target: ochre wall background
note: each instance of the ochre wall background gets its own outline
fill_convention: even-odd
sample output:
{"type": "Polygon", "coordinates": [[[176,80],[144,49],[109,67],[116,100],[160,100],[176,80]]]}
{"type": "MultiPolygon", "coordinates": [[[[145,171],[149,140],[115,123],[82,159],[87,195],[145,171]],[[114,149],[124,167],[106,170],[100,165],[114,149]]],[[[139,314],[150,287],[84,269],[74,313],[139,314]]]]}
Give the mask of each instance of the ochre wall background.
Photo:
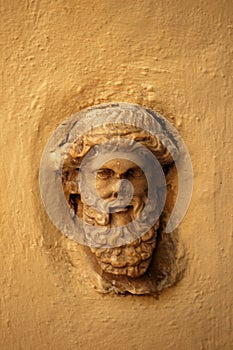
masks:
{"type": "Polygon", "coordinates": [[[1,130],[1,169],[0,173],[1,195],[1,257],[0,292],[1,306],[0,349],[5,350],[79,349],[176,350],[233,350],[232,314],[233,295],[232,174],[232,136],[233,132],[232,111],[233,86],[232,81],[233,4],[231,0],[98,0],[26,0],[2,0],[0,7],[1,43],[0,54],[1,76],[0,114],[1,130]],[[47,217],[39,196],[38,175],[41,154],[52,132],[61,122],[80,109],[95,104],[109,101],[134,102],[150,106],[170,119],[178,128],[189,149],[193,162],[195,182],[191,205],[180,227],[180,234],[189,256],[189,263],[184,279],[176,286],[164,292],[158,300],[148,297],[102,295],[93,290],[89,283],[87,266],[81,248],[60,234],[47,217]]]}

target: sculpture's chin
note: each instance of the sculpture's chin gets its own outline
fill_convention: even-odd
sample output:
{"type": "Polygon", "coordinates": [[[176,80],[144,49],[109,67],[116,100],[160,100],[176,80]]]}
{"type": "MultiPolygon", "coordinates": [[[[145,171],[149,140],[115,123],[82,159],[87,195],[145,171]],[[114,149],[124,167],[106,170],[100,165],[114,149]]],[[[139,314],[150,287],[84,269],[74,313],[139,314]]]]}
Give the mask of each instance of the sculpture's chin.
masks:
{"type": "Polygon", "coordinates": [[[112,248],[91,248],[92,253],[94,253],[97,261],[103,271],[116,275],[127,276],[132,278],[136,278],[142,276],[147,270],[150,264],[152,257],[156,244],[156,231],[153,227],[149,231],[140,238],[128,245],[112,248]]]}

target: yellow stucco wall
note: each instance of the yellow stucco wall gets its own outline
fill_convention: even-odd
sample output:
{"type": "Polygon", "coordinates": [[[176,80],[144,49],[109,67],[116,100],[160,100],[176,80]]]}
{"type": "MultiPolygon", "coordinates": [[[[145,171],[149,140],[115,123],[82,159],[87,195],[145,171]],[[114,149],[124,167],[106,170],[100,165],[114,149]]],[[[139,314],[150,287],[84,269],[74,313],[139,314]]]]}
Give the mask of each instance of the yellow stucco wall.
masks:
{"type": "Polygon", "coordinates": [[[233,88],[232,80],[233,4],[231,0],[95,0],[3,0],[0,5],[1,71],[0,119],[1,125],[1,169],[0,173],[1,195],[1,250],[0,265],[1,306],[0,349],[5,350],[79,349],[176,350],[233,350],[232,309],[233,300],[232,171],[232,139],[233,131],[232,112],[233,88]],[[81,249],[60,234],[49,220],[41,204],[38,185],[38,172],[42,151],[52,131],[65,119],[83,107],[107,101],[134,102],[150,106],[172,120],[178,128],[190,151],[195,173],[195,184],[191,205],[180,227],[180,234],[189,255],[189,265],[184,278],[178,285],[164,292],[158,300],[148,297],[100,295],[89,286],[88,269],[81,249]]]}

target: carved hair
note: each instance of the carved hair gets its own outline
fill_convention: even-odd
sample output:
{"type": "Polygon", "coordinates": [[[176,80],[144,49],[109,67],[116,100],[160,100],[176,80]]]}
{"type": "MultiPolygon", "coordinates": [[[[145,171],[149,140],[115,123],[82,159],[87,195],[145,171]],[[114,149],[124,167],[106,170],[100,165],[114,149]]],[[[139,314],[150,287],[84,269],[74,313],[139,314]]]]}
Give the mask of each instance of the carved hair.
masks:
{"type": "MultiPolygon", "coordinates": [[[[150,150],[157,158],[164,170],[165,174],[166,174],[168,170],[173,164],[174,160],[168,150],[159,138],[140,128],[134,127],[130,125],[120,124],[109,124],[89,130],[89,132],[83,135],[74,142],[65,158],[63,166],[63,179],[64,191],[69,202],[70,202],[69,194],[79,194],[78,186],[76,179],[78,170],[82,160],[92,147],[99,144],[102,144],[110,140],[121,141],[122,138],[135,142],[139,142],[150,150]]],[[[175,144],[173,149],[176,151],[175,144]]]]}

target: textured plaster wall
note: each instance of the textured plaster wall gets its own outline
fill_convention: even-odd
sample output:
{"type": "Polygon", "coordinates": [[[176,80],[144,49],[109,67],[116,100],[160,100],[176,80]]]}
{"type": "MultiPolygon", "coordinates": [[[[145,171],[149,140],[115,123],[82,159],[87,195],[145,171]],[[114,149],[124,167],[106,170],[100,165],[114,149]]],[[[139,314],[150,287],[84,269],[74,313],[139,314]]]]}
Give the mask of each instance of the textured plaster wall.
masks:
{"type": "Polygon", "coordinates": [[[232,81],[233,4],[231,0],[152,0],[66,0],[7,0],[0,1],[0,38],[1,92],[0,96],[1,164],[0,178],[1,190],[1,253],[0,294],[1,304],[0,349],[5,350],[77,349],[184,350],[233,350],[233,301],[232,170],[232,136],[233,132],[232,111],[233,86],[232,81]],[[88,277],[88,269],[81,249],[60,234],[47,217],[40,200],[38,185],[38,172],[42,151],[52,131],[65,119],[83,107],[107,101],[124,101],[140,103],[155,108],[175,123],[189,148],[195,172],[195,184],[191,205],[180,227],[180,234],[189,255],[189,265],[184,278],[178,285],[164,292],[159,300],[149,297],[99,295],[90,287],[88,277]]]}

